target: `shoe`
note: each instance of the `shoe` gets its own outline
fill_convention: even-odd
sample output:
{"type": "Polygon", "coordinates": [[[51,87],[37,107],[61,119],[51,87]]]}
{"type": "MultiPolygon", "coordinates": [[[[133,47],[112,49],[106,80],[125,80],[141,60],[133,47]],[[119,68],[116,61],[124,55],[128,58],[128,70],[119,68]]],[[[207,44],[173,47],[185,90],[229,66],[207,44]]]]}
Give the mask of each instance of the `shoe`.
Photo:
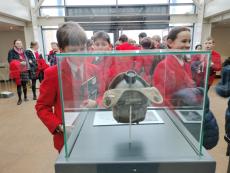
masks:
{"type": "Polygon", "coordinates": [[[30,101],[29,100],[28,98],[24,98],[25,103],[26,101],[30,101]]]}
{"type": "Polygon", "coordinates": [[[37,97],[35,96],[34,95],[33,100],[37,100],[37,97]]]}
{"type": "Polygon", "coordinates": [[[17,103],[17,105],[19,105],[23,102],[22,101],[20,98],[17,103]]]}

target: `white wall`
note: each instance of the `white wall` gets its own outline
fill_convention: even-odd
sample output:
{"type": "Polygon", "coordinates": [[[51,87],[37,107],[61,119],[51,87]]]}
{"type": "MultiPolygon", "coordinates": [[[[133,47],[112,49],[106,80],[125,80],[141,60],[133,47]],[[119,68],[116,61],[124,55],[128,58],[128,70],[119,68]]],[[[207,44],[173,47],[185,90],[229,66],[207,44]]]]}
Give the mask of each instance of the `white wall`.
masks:
{"type": "Polygon", "coordinates": [[[4,15],[14,17],[18,19],[27,21],[31,21],[30,12],[30,8],[27,4],[22,2],[23,1],[17,0],[6,0],[8,1],[1,0],[0,3],[0,13],[4,15]]]}
{"type": "Polygon", "coordinates": [[[1,49],[0,54],[0,62],[2,63],[6,63],[7,61],[7,57],[9,49],[13,47],[13,41],[18,38],[22,40],[24,46],[25,44],[25,39],[24,32],[22,31],[0,31],[0,36],[1,40],[0,45],[1,49]]]}
{"type": "Polygon", "coordinates": [[[207,4],[205,6],[205,11],[204,15],[205,19],[207,17],[209,17],[220,14],[220,13],[224,13],[225,12],[230,11],[230,1],[228,0],[212,0],[208,1],[206,0],[207,2],[207,4]]]}
{"type": "Polygon", "coordinates": [[[223,61],[225,59],[223,58],[230,57],[230,27],[226,28],[228,27],[218,27],[216,28],[212,28],[212,34],[211,34],[214,39],[215,39],[216,47],[215,45],[215,50],[216,50],[221,54],[222,58],[223,61]]]}

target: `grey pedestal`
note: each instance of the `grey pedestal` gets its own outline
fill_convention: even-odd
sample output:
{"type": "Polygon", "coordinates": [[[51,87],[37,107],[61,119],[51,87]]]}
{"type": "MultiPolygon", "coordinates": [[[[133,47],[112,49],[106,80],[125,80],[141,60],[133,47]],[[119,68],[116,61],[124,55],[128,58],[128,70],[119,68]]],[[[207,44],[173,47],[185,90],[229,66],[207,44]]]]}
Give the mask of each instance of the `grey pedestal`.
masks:
{"type": "Polygon", "coordinates": [[[210,157],[206,151],[203,152],[203,156],[198,156],[191,146],[164,111],[159,111],[160,116],[164,120],[164,124],[136,125],[132,126],[132,144],[129,143],[129,127],[125,125],[119,126],[93,126],[94,113],[89,113],[85,119],[82,127],[80,131],[74,131],[69,140],[73,140],[73,136],[77,136],[74,134],[79,132],[78,137],[73,147],[69,158],[65,158],[64,149],[57,158],[55,165],[55,172],[58,173],[136,173],[134,172],[143,173],[214,173],[216,164],[214,160],[210,157]]]}

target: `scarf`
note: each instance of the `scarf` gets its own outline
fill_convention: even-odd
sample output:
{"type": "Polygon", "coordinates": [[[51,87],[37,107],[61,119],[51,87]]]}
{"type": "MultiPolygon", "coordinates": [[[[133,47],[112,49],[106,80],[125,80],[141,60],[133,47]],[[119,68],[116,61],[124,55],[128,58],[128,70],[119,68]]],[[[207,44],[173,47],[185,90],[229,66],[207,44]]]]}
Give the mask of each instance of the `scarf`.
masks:
{"type": "Polygon", "coordinates": [[[24,50],[23,49],[19,49],[15,47],[14,46],[14,51],[18,53],[19,55],[19,59],[22,61],[26,61],[25,55],[24,54],[24,50]]]}

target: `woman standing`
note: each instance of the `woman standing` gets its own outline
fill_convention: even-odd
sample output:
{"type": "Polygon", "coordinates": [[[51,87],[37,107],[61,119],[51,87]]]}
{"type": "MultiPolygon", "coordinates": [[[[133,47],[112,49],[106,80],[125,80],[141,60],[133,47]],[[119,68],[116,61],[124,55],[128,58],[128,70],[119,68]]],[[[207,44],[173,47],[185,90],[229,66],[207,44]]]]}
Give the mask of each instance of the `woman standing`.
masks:
{"type": "Polygon", "coordinates": [[[28,60],[26,57],[23,48],[22,42],[20,39],[16,39],[15,41],[14,39],[14,47],[8,51],[8,61],[10,65],[10,78],[15,80],[15,82],[17,86],[18,100],[17,105],[20,105],[22,102],[22,97],[21,99],[22,91],[22,87],[23,89],[24,97],[24,101],[28,101],[27,96],[27,83],[29,79],[29,72],[28,74],[29,66],[28,60]]]}
{"type": "Polygon", "coordinates": [[[37,42],[31,42],[30,47],[30,49],[27,49],[25,52],[26,56],[28,59],[28,60],[30,67],[29,75],[32,82],[32,88],[33,96],[33,100],[36,100],[37,99],[36,92],[36,86],[37,72],[38,68],[37,59],[39,59],[39,55],[38,50],[39,47],[37,42]]]}

